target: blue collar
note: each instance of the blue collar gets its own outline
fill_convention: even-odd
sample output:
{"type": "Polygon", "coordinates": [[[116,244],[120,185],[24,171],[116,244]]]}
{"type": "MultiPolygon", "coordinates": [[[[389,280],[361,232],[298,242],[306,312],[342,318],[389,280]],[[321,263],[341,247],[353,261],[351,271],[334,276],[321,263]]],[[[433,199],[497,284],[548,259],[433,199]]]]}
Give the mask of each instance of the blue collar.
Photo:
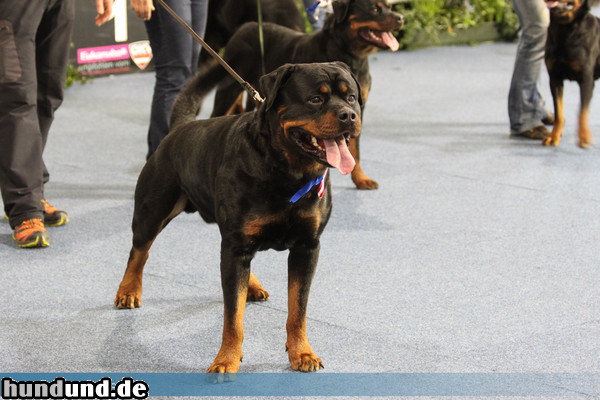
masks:
{"type": "Polygon", "coordinates": [[[311,180],[304,186],[298,191],[294,194],[290,200],[290,202],[295,203],[306,194],[315,186],[319,185],[319,189],[318,193],[320,198],[324,197],[323,196],[325,187],[324,186],[325,182],[325,178],[329,169],[327,168],[322,176],[315,178],[311,180]]]}

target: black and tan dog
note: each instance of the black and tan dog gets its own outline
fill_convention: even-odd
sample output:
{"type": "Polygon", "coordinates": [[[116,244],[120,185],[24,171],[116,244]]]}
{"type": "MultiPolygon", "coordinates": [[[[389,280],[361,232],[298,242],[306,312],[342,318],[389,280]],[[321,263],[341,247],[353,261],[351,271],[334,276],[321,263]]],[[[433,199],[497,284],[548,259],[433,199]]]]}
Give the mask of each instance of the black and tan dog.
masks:
{"type": "Polygon", "coordinates": [[[249,269],[255,252],[272,248],[280,251],[289,249],[288,266],[288,290],[287,349],[292,369],[304,371],[316,371],[324,366],[314,353],[306,336],[306,313],[309,290],[319,255],[320,237],[330,216],[331,198],[328,168],[334,167],[344,174],[350,173],[355,165],[348,148],[349,139],[359,136],[361,128],[360,108],[362,104],[359,85],[349,69],[342,63],[285,65],[260,79],[260,86],[267,99],[257,111],[190,122],[195,116],[181,113],[172,130],[143,168],[136,187],[133,223],[133,245],[125,273],[114,302],[120,308],[132,308],[141,306],[143,270],[151,244],[162,229],[179,213],[198,211],[206,222],[217,222],[221,235],[221,276],[224,299],[224,322],[222,347],[208,372],[237,372],[242,358],[243,317],[246,300],[266,300],[269,295],[249,269]]]}
{"type": "MultiPolygon", "coordinates": [[[[267,72],[271,71],[285,63],[301,63],[342,61],[348,65],[357,78],[361,86],[363,99],[366,103],[371,84],[368,56],[378,49],[398,50],[399,44],[390,32],[398,30],[403,26],[403,16],[392,11],[389,3],[383,0],[337,0],[332,3],[334,12],[326,19],[324,29],[312,34],[304,34],[278,25],[265,23],[263,27],[264,45],[264,65],[267,72]]],[[[185,90],[186,96],[180,96],[178,100],[184,103],[174,106],[174,110],[188,110],[192,107],[185,102],[197,96],[202,97],[218,85],[212,117],[228,114],[242,93],[240,85],[220,66],[214,65],[208,68],[202,69],[189,81],[185,90]]],[[[224,58],[242,78],[255,87],[260,75],[262,62],[259,39],[258,24],[252,22],[243,25],[234,35],[225,47],[224,58]]],[[[374,189],[378,187],[377,183],[366,176],[361,167],[359,155],[359,139],[351,140],[351,151],[357,165],[352,173],[353,181],[358,189],[374,189]]]]}
{"type": "Polygon", "coordinates": [[[579,85],[580,91],[580,108],[578,126],[579,146],[585,148],[591,146],[592,140],[588,122],[589,118],[589,107],[593,92],[595,80],[600,77],[600,20],[590,13],[590,6],[597,5],[598,1],[582,0],[556,0],[545,2],[550,9],[550,23],[546,45],[545,60],[550,79],[550,85],[554,103],[555,115],[555,121],[551,134],[543,140],[543,144],[557,146],[561,138],[565,120],[563,109],[563,88],[565,79],[576,81],[579,85]]]}

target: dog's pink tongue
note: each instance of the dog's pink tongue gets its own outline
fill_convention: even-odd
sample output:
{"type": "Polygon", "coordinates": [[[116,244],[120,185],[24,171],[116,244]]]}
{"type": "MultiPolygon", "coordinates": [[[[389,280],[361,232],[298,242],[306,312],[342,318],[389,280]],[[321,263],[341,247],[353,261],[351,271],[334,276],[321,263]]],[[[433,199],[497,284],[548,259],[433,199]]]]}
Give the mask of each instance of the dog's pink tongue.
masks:
{"type": "Polygon", "coordinates": [[[325,144],[327,161],[331,166],[339,170],[344,175],[348,174],[354,169],[355,161],[350,152],[343,137],[339,137],[337,140],[333,139],[322,140],[325,144]]]}
{"type": "Polygon", "coordinates": [[[557,1],[546,1],[546,4],[548,8],[553,8],[557,6],[559,2],[557,1]]]}
{"type": "Polygon", "coordinates": [[[382,32],[382,38],[385,44],[393,51],[397,51],[400,47],[399,43],[395,37],[389,32],[382,32]]]}

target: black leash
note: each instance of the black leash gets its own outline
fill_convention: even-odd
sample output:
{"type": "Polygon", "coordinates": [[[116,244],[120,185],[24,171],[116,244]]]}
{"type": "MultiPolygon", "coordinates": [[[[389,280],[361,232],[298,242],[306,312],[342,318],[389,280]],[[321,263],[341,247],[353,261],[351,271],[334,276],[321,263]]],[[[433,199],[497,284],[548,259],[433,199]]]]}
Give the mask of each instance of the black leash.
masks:
{"type": "Polygon", "coordinates": [[[160,5],[181,25],[192,35],[194,39],[218,61],[233,77],[248,93],[248,95],[258,102],[262,103],[264,100],[260,95],[256,89],[255,89],[230,67],[202,38],[182,19],[162,0],[157,0],[160,5]]]}

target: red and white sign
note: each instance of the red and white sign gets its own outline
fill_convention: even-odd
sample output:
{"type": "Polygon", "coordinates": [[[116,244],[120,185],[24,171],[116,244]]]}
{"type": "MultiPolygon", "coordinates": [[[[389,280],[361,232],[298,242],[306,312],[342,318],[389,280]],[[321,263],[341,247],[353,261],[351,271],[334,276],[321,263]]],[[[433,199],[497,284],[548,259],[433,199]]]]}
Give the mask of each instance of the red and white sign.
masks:
{"type": "Polygon", "coordinates": [[[142,70],[146,68],[152,59],[153,55],[152,53],[152,49],[148,40],[140,41],[129,43],[129,54],[131,58],[138,67],[142,70]]]}

